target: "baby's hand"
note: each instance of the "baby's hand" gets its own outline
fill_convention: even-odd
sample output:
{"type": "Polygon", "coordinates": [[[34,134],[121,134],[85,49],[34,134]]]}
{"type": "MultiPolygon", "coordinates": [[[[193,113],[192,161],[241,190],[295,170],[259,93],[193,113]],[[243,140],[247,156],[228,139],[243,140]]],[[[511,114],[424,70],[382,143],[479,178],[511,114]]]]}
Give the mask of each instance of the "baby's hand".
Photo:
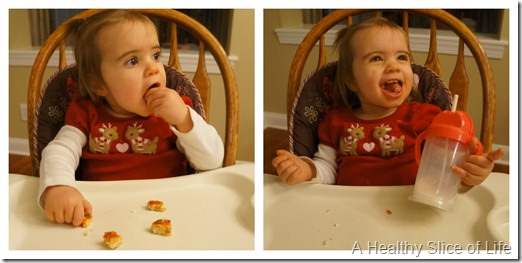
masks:
{"type": "Polygon", "coordinates": [[[85,213],[89,213],[92,214],[92,206],[81,194],[78,190],[72,187],[63,185],[58,185],[56,186],[51,186],[46,189],[42,197],[44,201],[43,206],[45,210],[47,218],[50,220],[61,224],[66,223],[78,226],[82,223],[85,213]]]}
{"type": "MultiPolygon", "coordinates": [[[[503,153],[502,149],[497,149],[497,150],[482,154],[483,155],[471,155],[467,156],[466,161],[460,166],[462,167],[453,166],[452,169],[453,172],[461,177],[462,183],[466,185],[472,186],[481,184],[489,175],[493,169],[494,165],[494,162],[502,157],[503,153]]],[[[478,140],[475,136],[471,141],[470,148],[471,152],[475,152],[478,147],[478,140]]]]}
{"type": "Polygon", "coordinates": [[[277,156],[272,160],[272,165],[275,167],[278,174],[283,181],[291,185],[293,185],[307,181],[311,180],[313,177],[313,171],[311,165],[297,156],[287,151],[283,150],[277,150],[276,152],[277,156]]]}
{"type": "Polygon", "coordinates": [[[178,93],[174,90],[164,87],[160,87],[156,88],[152,88],[146,93],[145,98],[148,107],[155,116],[160,117],[170,124],[175,126],[178,130],[185,133],[191,130],[193,126],[193,123],[187,106],[178,93]]]}

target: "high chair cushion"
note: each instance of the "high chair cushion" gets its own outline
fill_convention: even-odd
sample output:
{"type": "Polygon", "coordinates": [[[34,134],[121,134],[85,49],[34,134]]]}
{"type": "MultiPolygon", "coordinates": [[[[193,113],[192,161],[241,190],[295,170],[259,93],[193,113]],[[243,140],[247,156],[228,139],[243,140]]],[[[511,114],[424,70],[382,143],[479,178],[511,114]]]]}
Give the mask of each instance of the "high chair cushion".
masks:
{"type": "MultiPolygon", "coordinates": [[[[35,154],[38,161],[41,159],[41,153],[44,147],[53,139],[64,124],[65,114],[70,103],[76,92],[78,72],[75,63],[63,69],[56,72],[49,78],[41,92],[39,103],[36,107],[35,122],[33,133],[35,135],[33,143],[35,154]]],[[[167,87],[176,90],[180,95],[184,95],[190,98],[192,102],[194,110],[204,118],[206,117],[199,93],[192,81],[183,74],[175,69],[168,66],[164,65],[166,73],[167,83],[167,87]]]]}
{"type": "MultiPolygon", "coordinates": [[[[303,156],[312,157],[317,150],[318,142],[317,128],[327,112],[333,107],[335,107],[333,97],[337,60],[327,64],[314,71],[303,81],[296,95],[289,119],[289,150],[299,156],[303,156]]],[[[420,98],[415,98],[410,95],[410,100],[437,105],[444,110],[449,110],[451,107],[451,94],[446,84],[437,74],[428,68],[417,64],[412,64],[412,68],[414,75],[414,87],[418,87],[420,98]]]]}

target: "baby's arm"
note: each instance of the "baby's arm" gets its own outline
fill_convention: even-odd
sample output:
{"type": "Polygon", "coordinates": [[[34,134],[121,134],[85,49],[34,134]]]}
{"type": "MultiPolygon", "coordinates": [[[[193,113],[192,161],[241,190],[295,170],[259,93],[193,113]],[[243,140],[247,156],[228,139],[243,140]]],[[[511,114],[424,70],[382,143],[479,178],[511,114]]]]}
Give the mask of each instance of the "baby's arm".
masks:
{"type": "Polygon", "coordinates": [[[293,185],[312,180],[316,175],[316,170],[314,165],[310,161],[306,159],[302,159],[295,155],[287,151],[283,150],[277,150],[276,153],[277,156],[272,160],[272,164],[276,169],[278,175],[279,175],[283,182],[293,185]]]}
{"type": "Polygon", "coordinates": [[[193,128],[189,131],[185,133],[173,128],[172,129],[178,139],[176,143],[178,149],[184,153],[192,167],[199,171],[209,170],[218,168],[222,166],[224,154],[224,148],[222,140],[214,127],[206,122],[198,113],[188,106],[186,106],[189,110],[190,115],[193,123],[193,128]]]}
{"type": "Polygon", "coordinates": [[[83,197],[75,187],[75,171],[78,166],[83,146],[86,144],[86,136],[78,129],[72,126],[66,125],[60,129],[60,130],[54,139],[46,146],[42,152],[42,158],[40,164],[40,183],[38,197],[38,204],[44,209],[49,220],[59,223],[71,223],[76,226],[80,224],[85,212],[92,213],[92,207],[83,197]]]}
{"type": "Polygon", "coordinates": [[[192,129],[194,125],[187,106],[177,91],[164,87],[149,89],[145,95],[147,105],[151,111],[155,116],[163,118],[168,123],[172,125],[181,132],[186,133],[192,129]]]}
{"type": "MultiPolygon", "coordinates": [[[[481,184],[489,175],[493,169],[494,165],[494,162],[502,157],[503,153],[502,149],[497,149],[497,150],[482,154],[483,155],[471,155],[467,156],[466,160],[461,167],[453,166],[452,169],[453,172],[461,177],[462,183],[465,185],[472,186],[481,184]]],[[[479,140],[475,136],[471,141],[470,148],[471,152],[476,152],[478,145],[479,140]]]]}
{"type": "Polygon", "coordinates": [[[92,206],[82,195],[76,188],[65,185],[57,185],[53,186],[47,187],[42,195],[44,201],[43,202],[47,218],[52,221],[62,224],[63,223],[69,223],[75,226],[79,226],[82,222],[83,218],[86,213],[92,214],[92,206]]]}
{"type": "Polygon", "coordinates": [[[177,148],[184,153],[193,168],[199,171],[215,169],[222,166],[224,151],[223,143],[214,127],[208,124],[203,118],[187,105],[176,91],[165,87],[149,89],[145,96],[148,106],[156,117],[160,117],[173,126],[172,130],[177,135],[177,148]]]}
{"type": "Polygon", "coordinates": [[[301,183],[305,181],[312,181],[324,184],[335,184],[337,171],[336,152],[334,148],[319,143],[318,150],[313,156],[313,160],[307,157],[299,157],[287,151],[281,150],[276,151],[277,156],[272,160],[272,164],[283,181],[293,185],[294,184],[301,183]],[[309,177],[309,170],[311,175],[309,177]]]}

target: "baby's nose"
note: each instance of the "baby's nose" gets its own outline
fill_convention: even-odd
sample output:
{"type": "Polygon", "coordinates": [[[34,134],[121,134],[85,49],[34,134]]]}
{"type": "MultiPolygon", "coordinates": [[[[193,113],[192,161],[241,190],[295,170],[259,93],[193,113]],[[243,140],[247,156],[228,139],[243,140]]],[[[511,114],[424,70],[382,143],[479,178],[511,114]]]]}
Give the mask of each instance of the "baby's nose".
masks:
{"type": "Polygon", "coordinates": [[[158,63],[150,62],[148,62],[146,66],[146,68],[145,75],[147,76],[157,74],[159,73],[160,69],[159,67],[162,66],[160,62],[158,66],[158,63]]]}

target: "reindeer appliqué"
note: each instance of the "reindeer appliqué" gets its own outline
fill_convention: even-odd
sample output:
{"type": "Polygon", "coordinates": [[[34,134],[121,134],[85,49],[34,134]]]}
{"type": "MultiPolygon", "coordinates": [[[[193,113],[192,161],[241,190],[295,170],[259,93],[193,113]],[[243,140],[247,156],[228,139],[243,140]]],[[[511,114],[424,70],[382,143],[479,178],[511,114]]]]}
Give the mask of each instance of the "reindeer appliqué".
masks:
{"type": "Polygon", "coordinates": [[[93,139],[92,135],[89,135],[89,148],[92,153],[100,152],[98,153],[108,154],[111,146],[111,142],[118,139],[119,137],[116,126],[112,126],[110,122],[107,125],[103,123],[101,128],[97,129],[103,136],[95,137],[93,139]]]}
{"type": "Polygon", "coordinates": [[[127,126],[125,133],[125,138],[131,142],[131,147],[134,153],[141,154],[155,154],[157,147],[157,143],[159,139],[157,135],[154,139],[150,140],[151,139],[141,137],[141,134],[145,132],[145,130],[140,123],[140,126],[136,122],[131,126],[127,126]]]}
{"type": "Polygon", "coordinates": [[[358,140],[365,138],[364,127],[360,127],[358,123],[355,126],[351,123],[351,127],[347,129],[349,136],[343,137],[340,138],[340,150],[342,154],[358,155],[356,150],[357,146],[358,140]]]}
{"type": "Polygon", "coordinates": [[[379,140],[379,144],[382,151],[382,156],[390,156],[393,152],[397,155],[402,154],[404,150],[404,140],[405,138],[403,134],[398,138],[395,136],[391,136],[386,134],[393,129],[387,125],[382,124],[374,128],[372,137],[379,140]]]}

